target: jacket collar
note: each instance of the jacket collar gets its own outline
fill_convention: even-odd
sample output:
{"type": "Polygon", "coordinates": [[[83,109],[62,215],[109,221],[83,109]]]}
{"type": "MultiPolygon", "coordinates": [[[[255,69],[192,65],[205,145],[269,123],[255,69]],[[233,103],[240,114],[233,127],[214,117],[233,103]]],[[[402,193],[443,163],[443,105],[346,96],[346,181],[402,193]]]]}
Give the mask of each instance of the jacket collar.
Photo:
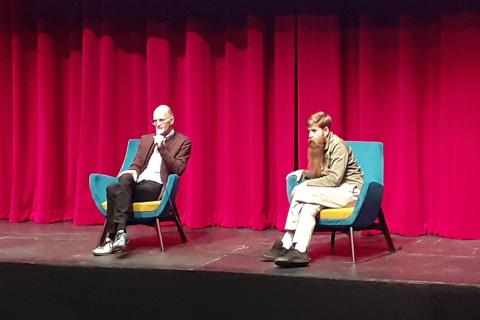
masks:
{"type": "Polygon", "coordinates": [[[324,149],[326,151],[328,150],[331,143],[331,141],[333,137],[333,133],[330,131],[329,131],[326,137],[326,141],[324,149]]]}

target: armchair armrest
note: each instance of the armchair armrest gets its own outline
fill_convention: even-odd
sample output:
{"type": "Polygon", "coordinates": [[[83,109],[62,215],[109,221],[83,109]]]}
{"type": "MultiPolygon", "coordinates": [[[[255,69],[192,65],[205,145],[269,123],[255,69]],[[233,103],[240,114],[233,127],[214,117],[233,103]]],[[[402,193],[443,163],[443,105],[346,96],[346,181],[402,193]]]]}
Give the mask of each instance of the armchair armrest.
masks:
{"type": "Polygon", "coordinates": [[[286,180],[287,180],[286,184],[287,190],[287,195],[289,202],[290,203],[291,203],[292,197],[292,192],[295,187],[306,179],[303,178],[299,181],[297,181],[297,177],[295,175],[291,174],[288,174],[286,180]]]}
{"type": "Polygon", "coordinates": [[[89,179],[89,184],[91,193],[95,204],[101,213],[106,216],[106,211],[101,205],[106,199],[106,189],[108,185],[119,180],[115,177],[101,174],[97,174],[93,173],[95,174],[90,174],[89,179]]]}
{"type": "Polygon", "coordinates": [[[383,196],[383,192],[384,188],[383,184],[375,181],[365,181],[356,204],[354,213],[356,221],[352,223],[354,227],[363,227],[371,225],[377,217],[380,210],[383,196]]]}

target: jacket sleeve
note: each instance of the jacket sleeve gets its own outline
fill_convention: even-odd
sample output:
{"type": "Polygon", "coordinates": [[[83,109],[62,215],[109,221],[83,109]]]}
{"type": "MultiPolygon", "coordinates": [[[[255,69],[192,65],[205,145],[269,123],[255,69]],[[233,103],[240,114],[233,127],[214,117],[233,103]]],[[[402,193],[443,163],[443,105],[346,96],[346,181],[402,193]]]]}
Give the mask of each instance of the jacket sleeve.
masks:
{"type": "Polygon", "coordinates": [[[191,141],[185,140],[182,144],[178,152],[174,154],[167,148],[163,145],[159,147],[159,151],[163,161],[167,168],[170,173],[175,173],[179,175],[183,173],[185,169],[191,153],[191,141]]]}
{"type": "MultiPolygon", "coordinates": [[[[303,174],[304,174],[305,179],[309,180],[311,179],[320,178],[316,175],[314,174],[316,173],[310,170],[304,170],[303,174]]],[[[320,173],[320,177],[324,176],[325,175],[322,171],[322,173],[320,173]]]]}
{"type": "Polygon", "coordinates": [[[348,147],[344,144],[337,144],[332,151],[330,161],[330,167],[325,169],[323,172],[324,175],[318,178],[307,180],[307,185],[310,186],[333,187],[338,187],[342,182],[344,178],[348,161],[348,147]]]}
{"type": "Polygon", "coordinates": [[[129,169],[134,170],[137,172],[137,176],[139,175],[140,171],[144,164],[145,160],[145,158],[148,152],[147,147],[148,149],[147,143],[145,143],[145,139],[141,139],[140,144],[137,151],[134,159],[129,169]]]}

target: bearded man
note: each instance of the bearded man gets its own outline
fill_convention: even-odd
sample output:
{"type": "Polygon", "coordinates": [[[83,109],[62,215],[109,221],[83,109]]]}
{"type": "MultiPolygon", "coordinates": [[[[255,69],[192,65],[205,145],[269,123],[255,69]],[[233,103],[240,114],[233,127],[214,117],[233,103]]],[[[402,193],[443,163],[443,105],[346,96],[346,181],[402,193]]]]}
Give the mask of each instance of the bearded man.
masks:
{"type": "Polygon", "coordinates": [[[292,190],[292,200],[288,213],[285,228],[286,232],[282,239],[276,240],[271,249],[262,255],[263,261],[272,261],[277,265],[283,267],[294,267],[307,266],[311,260],[307,251],[315,227],[317,214],[324,208],[338,208],[348,206],[353,206],[358,198],[363,181],[363,174],[351,150],[344,141],[330,130],[332,120],[330,116],[323,112],[318,112],[308,117],[307,126],[309,133],[309,148],[308,152],[309,164],[309,170],[298,170],[287,175],[295,175],[298,181],[305,180],[292,190]]]}

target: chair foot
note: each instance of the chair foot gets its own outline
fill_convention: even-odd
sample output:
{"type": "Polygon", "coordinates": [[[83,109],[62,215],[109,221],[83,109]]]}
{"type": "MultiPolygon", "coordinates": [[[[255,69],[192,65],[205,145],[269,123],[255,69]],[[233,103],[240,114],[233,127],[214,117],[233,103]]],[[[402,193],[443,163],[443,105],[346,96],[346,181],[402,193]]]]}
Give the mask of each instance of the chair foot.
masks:
{"type": "Polygon", "coordinates": [[[383,233],[389,249],[391,253],[396,252],[396,251],[387,225],[386,222],[382,209],[381,208],[378,217],[380,228],[383,233]]]}
{"type": "Polygon", "coordinates": [[[156,225],[155,229],[156,229],[160,244],[161,250],[162,252],[166,251],[164,249],[163,238],[161,233],[160,222],[158,218],[155,221],[156,225]]]}
{"type": "Polygon", "coordinates": [[[170,203],[172,210],[172,214],[174,218],[175,219],[173,219],[176,225],[181,238],[183,243],[185,243],[188,241],[184,231],[183,228],[182,223],[181,223],[177,209],[174,203],[172,202],[170,202],[170,203]]]}
{"type": "Polygon", "coordinates": [[[97,246],[99,246],[103,244],[105,240],[106,236],[106,231],[107,231],[106,229],[107,221],[106,219],[103,225],[102,229],[98,242],[97,246]]]}
{"type": "Polygon", "coordinates": [[[331,236],[331,249],[334,249],[335,245],[335,240],[336,232],[334,231],[332,231],[331,236]]]}
{"type": "Polygon", "coordinates": [[[354,234],[353,227],[350,227],[349,229],[349,233],[351,245],[352,261],[355,265],[356,261],[355,255],[354,240],[354,234]]]}

